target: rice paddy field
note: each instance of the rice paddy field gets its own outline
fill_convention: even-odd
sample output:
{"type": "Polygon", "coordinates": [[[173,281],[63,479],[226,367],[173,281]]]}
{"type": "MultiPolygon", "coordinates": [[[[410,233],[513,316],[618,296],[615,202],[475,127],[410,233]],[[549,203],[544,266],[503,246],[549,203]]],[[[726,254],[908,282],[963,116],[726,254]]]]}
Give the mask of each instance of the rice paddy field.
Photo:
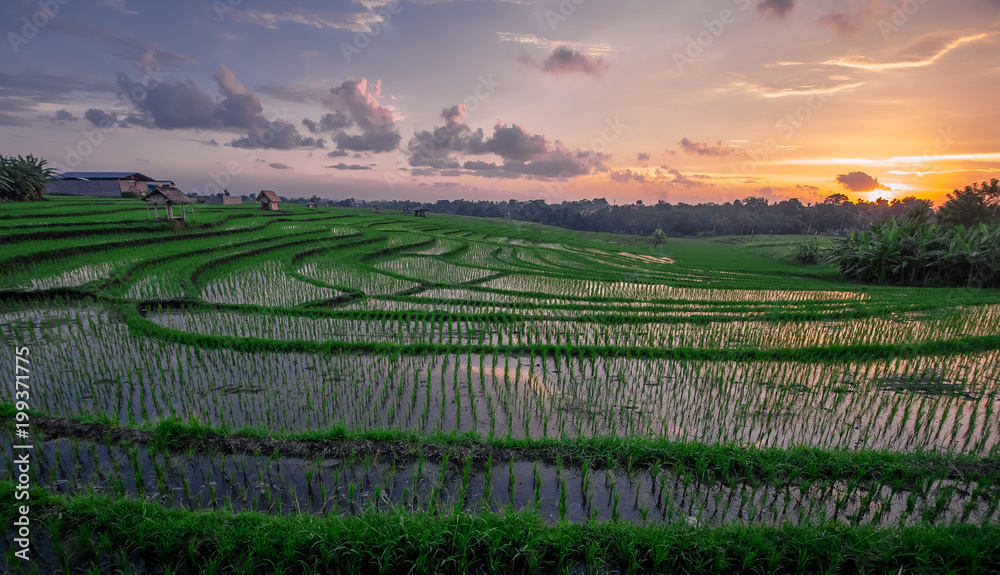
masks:
{"type": "Polygon", "coordinates": [[[797,237],[673,239],[655,249],[646,238],[579,233],[510,221],[292,206],[271,213],[249,206],[201,206],[185,225],[151,223],[138,200],[63,197],[32,204],[0,204],[0,368],[5,376],[0,487],[6,534],[0,545],[4,571],[15,573],[1000,573],[1000,291],[874,287],[845,282],[828,266],[796,266],[782,261],[797,237]],[[18,559],[17,505],[31,504],[31,562],[18,559]],[[20,350],[27,348],[30,394],[15,396],[20,350]],[[28,473],[17,458],[26,442],[32,446],[28,473]]]}

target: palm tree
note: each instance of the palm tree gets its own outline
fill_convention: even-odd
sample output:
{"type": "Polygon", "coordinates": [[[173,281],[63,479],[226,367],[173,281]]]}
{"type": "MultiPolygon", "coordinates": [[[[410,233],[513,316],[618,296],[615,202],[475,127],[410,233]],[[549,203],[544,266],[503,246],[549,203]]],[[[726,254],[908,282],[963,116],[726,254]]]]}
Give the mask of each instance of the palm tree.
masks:
{"type": "Polygon", "coordinates": [[[0,155],[0,199],[6,199],[13,191],[13,180],[10,173],[7,170],[7,159],[0,155]]]}
{"type": "Polygon", "coordinates": [[[46,160],[29,155],[25,157],[19,156],[0,157],[0,201],[42,201],[46,182],[54,177],[56,171],[52,168],[45,168],[46,160]]]}

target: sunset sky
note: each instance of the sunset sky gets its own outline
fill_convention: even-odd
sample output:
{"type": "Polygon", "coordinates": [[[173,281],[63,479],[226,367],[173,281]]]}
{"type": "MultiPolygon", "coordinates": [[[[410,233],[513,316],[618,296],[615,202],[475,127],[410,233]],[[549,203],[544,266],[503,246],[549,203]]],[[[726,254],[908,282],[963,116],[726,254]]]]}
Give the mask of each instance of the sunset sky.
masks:
{"type": "Polygon", "coordinates": [[[3,1],[0,13],[5,39],[0,67],[0,154],[36,154],[64,171],[135,171],[176,182],[184,192],[247,194],[270,188],[285,196],[374,199],[544,199],[549,202],[602,197],[615,202],[724,202],[752,195],[814,202],[834,192],[869,200],[913,195],[940,203],[950,190],[1000,175],[1000,0],[622,0],[371,0],[263,2],[252,0],[184,0],[150,3],[133,0],[3,1]]]}

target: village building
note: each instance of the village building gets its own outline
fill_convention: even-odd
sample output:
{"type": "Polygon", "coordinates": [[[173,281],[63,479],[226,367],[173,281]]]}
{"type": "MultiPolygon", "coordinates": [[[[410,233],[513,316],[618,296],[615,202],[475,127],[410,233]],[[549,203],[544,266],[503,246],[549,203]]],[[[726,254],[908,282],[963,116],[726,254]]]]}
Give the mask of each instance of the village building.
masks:
{"type": "MultiPolygon", "coordinates": [[[[186,195],[180,190],[172,186],[161,186],[147,193],[143,199],[147,204],[147,217],[149,217],[149,206],[153,205],[153,213],[155,220],[159,220],[158,208],[160,204],[165,206],[165,217],[168,219],[179,219],[186,220],[186,215],[185,206],[188,204],[195,204],[194,200],[186,195]],[[181,213],[179,217],[173,210],[174,205],[181,205],[181,213]]],[[[194,209],[192,205],[192,214],[194,213],[194,209]]]]}
{"type": "Polygon", "coordinates": [[[239,205],[243,203],[243,198],[240,196],[230,196],[208,195],[198,195],[193,197],[198,201],[196,202],[213,205],[239,205]]]}
{"type": "Polygon", "coordinates": [[[167,180],[156,180],[139,172],[66,172],[55,177],[46,183],[46,194],[53,195],[63,195],[118,198],[129,195],[136,195],[143,196],[151,190],[164,185],[173,186],[174,182],[167,180]]]}
{"type": "Polygon", "coordinates": [[[421,207],[416,209],[415,208],[414,213],[415,217],[419,217],[426,218],[427,216],[427,209],[423,207],[421,207]]]}
{"type": "Polygon", "coordinates": [[[261,209],[267,211],[278,211],[281,200],[275,192],[270,190],[263,190],[256,196],[256,201],[261,202],[261,209]]]}

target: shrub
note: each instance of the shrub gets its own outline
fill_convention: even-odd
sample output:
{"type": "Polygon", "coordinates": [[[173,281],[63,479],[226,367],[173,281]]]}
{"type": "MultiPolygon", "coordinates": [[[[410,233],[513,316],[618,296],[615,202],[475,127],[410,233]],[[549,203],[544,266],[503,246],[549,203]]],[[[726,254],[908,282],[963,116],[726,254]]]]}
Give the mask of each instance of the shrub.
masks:
{"type": "Polygon", "coordinates": [[[820,248],[818,240],[815,236],[810,238],[805,238],[793,248],[793,256],[796,262],[805,265],[813,265],[819,262],[820,258],[820,248]]]}

